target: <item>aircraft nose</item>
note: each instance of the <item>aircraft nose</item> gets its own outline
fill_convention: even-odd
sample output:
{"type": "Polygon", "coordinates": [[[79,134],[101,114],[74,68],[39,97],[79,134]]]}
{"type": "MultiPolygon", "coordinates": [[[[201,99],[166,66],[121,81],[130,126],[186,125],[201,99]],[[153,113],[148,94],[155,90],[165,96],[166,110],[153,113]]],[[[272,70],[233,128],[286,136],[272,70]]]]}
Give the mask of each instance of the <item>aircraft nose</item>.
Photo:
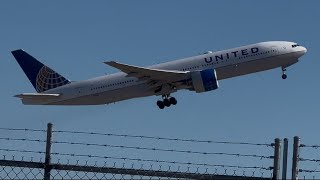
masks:
{"type": "Polygon", "coordinates": [[[307,51],[307,49],[306,48],[302,46],[302,51],[304,55],[307,51]]]}
{"type": "Polygon", "coordinates": [[[306,54],[307,50],[305,47],[301,46],[298,48],[297,47],[297,51],[296,54],[298,58],[299,58],[305,54],[306,54]]]}

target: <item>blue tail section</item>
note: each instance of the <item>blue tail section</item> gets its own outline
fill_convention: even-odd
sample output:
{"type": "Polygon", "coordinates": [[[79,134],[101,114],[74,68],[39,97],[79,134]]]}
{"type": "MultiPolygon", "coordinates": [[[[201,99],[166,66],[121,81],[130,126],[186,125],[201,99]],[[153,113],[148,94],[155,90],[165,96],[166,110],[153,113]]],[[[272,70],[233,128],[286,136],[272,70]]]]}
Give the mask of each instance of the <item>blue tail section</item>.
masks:
{"type": "Polygon", "coordinates": [[[65,85],[70,83],[70,81],[50,68],[43,64],[33,57],[24,51],[20,49],[18,50],[12,51],[12,53],[15,58],[32,84],[38,93],[61,86],[65,85]]]}

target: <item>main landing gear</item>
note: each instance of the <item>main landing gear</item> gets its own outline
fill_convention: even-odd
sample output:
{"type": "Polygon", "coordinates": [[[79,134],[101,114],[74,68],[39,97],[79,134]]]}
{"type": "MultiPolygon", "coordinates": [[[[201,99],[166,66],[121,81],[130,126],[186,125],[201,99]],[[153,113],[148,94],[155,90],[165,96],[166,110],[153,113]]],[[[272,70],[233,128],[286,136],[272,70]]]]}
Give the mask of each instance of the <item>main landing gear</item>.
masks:
{"type": "Polygon", "coordinates": [[[162,101],[160,100],[157,101],[157,105],[160,109],[164,109],[164,107],[170,107],[171,105],[175,105],[177,104],[177,100],[173,97],[170,97],[170,95],[162,95],[162,99],[163,99],[162,101]]]}
{"type": "Polygon", "coordinates": [[[286,79],[287,77],[286,72],[286,68],[283,68],[282,66],[282,79],[286,79]]]}

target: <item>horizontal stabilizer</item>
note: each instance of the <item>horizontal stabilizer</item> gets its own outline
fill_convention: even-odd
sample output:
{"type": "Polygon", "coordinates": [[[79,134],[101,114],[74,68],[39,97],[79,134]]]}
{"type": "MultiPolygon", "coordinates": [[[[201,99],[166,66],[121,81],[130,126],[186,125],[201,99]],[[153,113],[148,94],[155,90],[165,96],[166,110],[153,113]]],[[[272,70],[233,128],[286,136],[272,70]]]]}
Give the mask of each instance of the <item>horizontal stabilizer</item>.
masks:
{"type": "Polygon", "coordinates": [[[23,99],[37,99],[39,100],[44,99],[42,100],[48,99],[52,99],[57,98],[62,94],[50,94],[34,93],[22,93],[24,94],[20,94],[13,96],[16,97],[23,99]]]}

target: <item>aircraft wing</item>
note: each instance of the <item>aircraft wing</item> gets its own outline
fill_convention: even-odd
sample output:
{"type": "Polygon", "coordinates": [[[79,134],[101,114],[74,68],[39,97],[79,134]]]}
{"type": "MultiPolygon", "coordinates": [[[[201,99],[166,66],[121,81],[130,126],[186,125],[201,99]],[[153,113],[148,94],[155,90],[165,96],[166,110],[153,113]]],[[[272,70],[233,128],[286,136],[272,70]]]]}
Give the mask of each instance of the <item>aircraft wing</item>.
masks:
{"type": "Polygon", "coordinates": [[[22,93],[24,94],[20,94],[13,96],[16,97],[23,99],[32,99],[39,100],[52,99],[57,98],[62,94],[51,94],[35,93],[22,93]]]}
{"type": "Polygon", "coordinates": [[[124,64],[113,61],[108,61],[110,62],[104,62],[104,63],[120,70],[132,77],[135,77],[141,80],[154,81],[159,81],[163,83],[167,83],[174,82],[182,80],[184,80],[190,77],[190,73],[188,72],[183,71],[167,70],[156,69],[141,67],[124,64]]]}

